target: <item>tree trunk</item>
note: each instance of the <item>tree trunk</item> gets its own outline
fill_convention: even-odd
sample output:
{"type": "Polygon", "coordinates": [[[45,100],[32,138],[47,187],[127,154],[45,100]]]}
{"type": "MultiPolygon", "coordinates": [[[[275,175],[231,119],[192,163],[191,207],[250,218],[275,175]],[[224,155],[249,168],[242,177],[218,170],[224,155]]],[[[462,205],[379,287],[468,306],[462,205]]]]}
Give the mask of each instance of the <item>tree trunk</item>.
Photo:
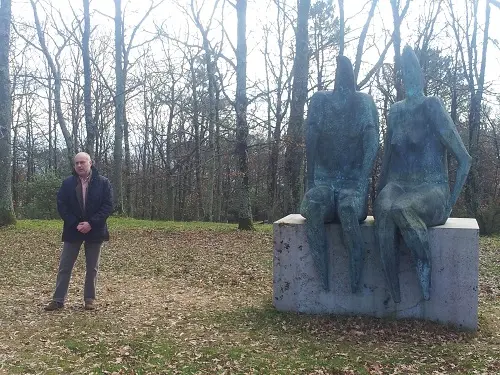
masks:
{"type": "MultiPolygon", "coordinates": [[[[477,73],[477,56],[475,56],[473,69],[471,56],[469,59],[469,64],[470,68],[469,77],[477,76],[477,87],[470,92],[470,105],[468,118],[469,126],[469,151],[472,161],[469,175],[465,185],[465,195],[467,212],[470,217],[478,217],[480,214],[480,207],[482,195],[480,189],[481,187],[479,174],[479,163],[480,149],[479,145],[481,122],[481,110],[484,87],[485,73],[488,41],[489,39],[488,35],[490,19],[490,5],[488,1],[486,4],[486,12],[483,39],[483,46],[479,76],[475,75],[472,69],[477,73]]],[[[476,53],[477,11],[474,11],[474,29],[469,52],[469,57],[476,53]]],[[[477,1],[474,8],[477,10],[477,1]]]]}
{"type": "MultiPolygon", "coordinates": [[[[344,0],[338,0],[339,8],[339,55],[342,56],[344,55],[345,39],[345,25],[344,4],[344,0]]],[[[299,11],[300,13],[300,8],[299,11]]]]}
{"type": "Polygon", "coordinates": [[[53,124],[53,100],[52,96],[53,92],[52,85],[52,80],[50,76],[47,78],[48,96],[48,141],[49,145],[48,149],[49,163],[49,168],[55,170],[56,170],[57,166],[56,159],[55,155],[57,154],[57,148],[55,142],[53,142],[53,135],[56,131],[56,123],[53,124]]]}
{"type": "Polygon", "coordinates": [[[401,40],[400,27],[402,18],[400,17],[399,10],[399,1],[395,0],[391,0],[392,11],[394,27],[393,37],[394,49],[394,84],[396,91],[396,101],[400,101],[404,98],[404,94],[402,81],[401,70],[401,40]]]}
{"type": "Polygon", "coordinates": [[[216,190],[214,206],[215,206],[214,219],[215,221],[220,222],[221,220],[222,196],[222,181],[223,177],[222,170],[222,160],[221,139],[220,118],[219,110],[220,100],[220,95],[221,91],[216,84],[216,108],[215,119],[216,129],[215,146],[216,150],[215,150],[217,162],[216,165],[216,171],[217,175],[216,182],[216,190]]]}
{"type": "Polygon", "coordinates": [[[175,113],[175,94],[176,90],[175,81],[173,73],[171,73],[172,83],[170,87],[169,100],[169,114],[166,133],[165,168],[167,172],[166,178],[167,180],[167,187],[166,202],[167,200],[166,219],[169,220],[174,220],[175,206],[175,197],[174,190],[175,186],[174,179],[172,164],[172,153],[171,149],[172,139],[172,130],[174,121],[175,113]]]}
{"type": "Polygon", "coordinates": [[[207,198],[208,202],[207,211],[207,218],[210,222],[214,221],[214,206],[215,174],[216,161],[215,156],[215,119],[216,115],[215,88],[215,70],[213,65],[214,63],[211,57],[211,52],[208,45],[208,40],[205,39],[203,44],[205,50],[208,80],[209,111],[208,118],[208,142],[209,140],[207,157],[209,165],[207,187],[207,198]]]}
{"type": "Polygon", "coordinates": [[[75,63],[74,70],[74,77],[70,92],[71,96],[71,118],[72,130],[71,134],[73,147],[76,152],[80,151],[80,143],[78,131],[80,127],[81,121],[81,117],[80,108],[82,104],[82,100],[81,85],[79,84],[81,71],[80,71],[76,61],[75,63]]]}
{"type": "Polygon", "coordinates": [[[82,53],[84,73],[84,108],[86,128],[87,135],[86,140],[85,149],[92,159],[94,158],[95,144],[97,129],[93,119],[92,113],[91,90],[91,78],[90,55],[89,50],[90,28],[89,0],[83,0],[84,12],[84,27],[82,45],[82,53]]]}
{"type": "Polygon", "coordinates": [[[248,102],[246,90],[247,62],[246,25],[246,18],[247,0],[237,0],[236,4],[237,18],[237,44],[236,57],[237,61],[236,76],[237,85],[236,90],[236,100],[235,104],[236,110],[236,154],[238,159],[239,175],[239,194],[238,201],[239,205],[238,218],[238,228],[242,230],[254,230],[253,226],[249,187],[248,148],[247,142],[249,131],[246,115],[248,102]]]}
{"type": "Polygon", "coordinates": [[[129,216],[134,217],[134,211],[132,207],[131,196],[131,158],[130,153],[129,130],[129,125],[126,113],[124,109],[123,120],[124,141],[125,159],[125,179],[126,180],[122,181],[124,188],[124,213],[129,216]]]}
{"type": "Polygon", "coordinates": [[[286,185],[289,190],[285,198],[285,210],[290,213],[297,212],[302,197],[303,187],[302,169],[304,156],[303,122],[304,120],[304,109],[307,98],[308,70],[309,66],[308,29],[308,19],[310,7],[310,0],[298,0],[298,15],[296,37],[296,52],[294,62],[294,77],[292,91],[292,99],[288,129],[286,139],[285,166],[285,176],[287,183],[286,185]]]}
{"type": "MultiPolygon", "coordinates": [[[[193,19],[202,36],[203,44],[204,57],[208,81],[208,146],[207,155],[208,167],[206,193],[207,206],[206,215],[203,220],[214,221],[214,204],[215,178],[216,163],[215,154],[215,124],[216,110],[215,91],[216,87],[215,64],[216,64],[215,57],[216,55],[213,51],[209,43],[208,34],[210,30],[210,26],[212,19],[210,19],[208,26],[204,26],[201,21],[199,12],[195,8],[194,0],[191,0],[191,9],[193,19]]],[[[213,12],[217,8],[219,0],[215,0],[213,6],[213,12]]]]}
{"type": "Polygon", "coordinates": [[[371,7],[365,23],[359,38],[356,55],[356,58],[354,64],[354,78],[356,83],[358,82],[358,78],[361,65],[361,61],[364,50],[364,45],[368,31],[370,23],[374,15],[378,0],[372,0],[371,7]]]}
{"type": "Polygon", "coordinates": [[[470,173],[468,177],[465,192],[467,211],[469,216],[476,217],[479,211],[480,201],[478,171],[479,163],[478,159],[479,155],[479,139],[480,131],[481,109],[481,100],[482,92],[480,93],[478,89],[471,97],[468,122],[469,120],[469,152],[472,158],[470,173]]]}
{"type": "MultiPolygon", "coordinates": [[[[19,208],[19,191],[18,182],[20,181],[18,168],[19,164],[19,152],[20,146],[19,135],[19,131],[21,115],[21,109],[23,98],[19,98],[19,106],[16,112],[16,118],[13,122],[13,126],[12,147],[12,197],[14,208],[14,212],[18,206],[19,208]]],[[[16,81],[16,75],[14,79],[13,89],[11,95],[11,101],[13,102],[15,93],[16,81]]],[[[26,75],[23,79],[23,93],[26,91],[27,81],[26,75]]],[[[50,166],[50,159],[49,161],[49,168],[50,166]]]]}
{"type": "Polygon", "coordinates": [[[148,162],[148,146],[150,143],[150,114],[148,108],[147,101],[148,90],[146,80],[144,81],[143,94],[143,103],[144,125],[144,139],[142,149],[142,169],[141,167],[142,181],[141,187],[142,191],[142,200],[141,204],[142,208],[141,213],[141,218],[145,219],[147,215],[148,202],[149,192],[148,193],[149,187],[150,177],[147,172],[149,167],[148,162]]]}
{"type": "Polygon", "coordinates": [[[0,5],[0,174],[2,177],[0,180],[0,226],[15,224],[16,221],[13,208],[12,191],[12,187],[11,140],[12,110],[12,106],[10,86],[9,67],[10,36],[11,14],[11,0],[1,0],[0,5]]]}
{"type": "Polygon", "coordinates": [[[122,61],[123,53],[123,32],[121,6],[121,0],[115,0],[115,71],[116,83],[115,106],[115,126],[114,153],[113,177],[114,205],[115,210],[119,213],[123,213],[123,201],[122,178],[123,150],[123,123],[125,88],[125,80],[122,61]]]}
{"type": "MultiPolygon", "coordinates": [[[[278,2],[276,22],[278,30],[278,47],[279,61],[277,61],[278,67],[271,67],[269,62],[273,59],[269,56],[268,38],[266,34],[265,47],[265,61],[266,73],[267,95],[268,117],[268,131],[269,157],[267,175],[267,218],[268,222],[272,222],[276,219],[278,204],[278,178],[279,152],[281,144],[282,128],[283,120],[287,111],[289,96],[284,103],[283,94],[289,85],[289,80],[290,76],[285,76],[285,65],[284,50],[286,47],[286,28],[285,24],[286,14],[278,2]],[[274,114],[275,114],[275,126],[273,131],[271,124],[272,103],[269,73],[273,73],[274,81],[276,85],[276,94],[275,98],[276,102],[274,114]]],[[[322,80],[320,73],[322,70],[318,65],[318,90],[320,89],[322,80]]],[[[322,55],[321,49],[317,47],[317,53],[322,55]]],[[[322,61],[319,55],[316,56],[317,61],[322,61]]]]}
{"type": "Polygon", "coordinates": [[[195,148],[194,152],[195,158],[194,162],[195,174],[195,194],[196,198],[195,205],[195,220],[198,221],[202,215],[203,208],[202,203],[201,161],[201,126],[199,117],[199,111],[198,84],[196,76],[195,64],[195,60],[193,57],[190,62],[192,99],[192,117],[194,133],[194,144],[195,148]]]}
{"type": "Polygon", "coordinates": [[[31,182],[34,177],[34,147],[33,124],[33,119],[34,115],[30,104],[27,99],[24,103],[24,116],[26,124],[25,123],[26,140],[25,138],[26,156],[26,181],[31,182]]]}

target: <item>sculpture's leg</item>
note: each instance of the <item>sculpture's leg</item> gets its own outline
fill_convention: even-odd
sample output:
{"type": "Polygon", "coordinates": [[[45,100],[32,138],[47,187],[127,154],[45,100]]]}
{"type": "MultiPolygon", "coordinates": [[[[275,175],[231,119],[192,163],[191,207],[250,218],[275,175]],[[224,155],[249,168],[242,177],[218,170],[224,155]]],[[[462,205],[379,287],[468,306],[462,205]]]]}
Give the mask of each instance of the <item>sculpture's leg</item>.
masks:
{"type": "Polygon", "coordinates": [[[375,218],[375,233],[380,252],[382,266],[389,289],[393,300],[397,303],[401,302],[399,278],[399,254],[397,240],[397,227],[392,217],[391,212],[392,203],[404,190],[394,185],[387,185],[379,194],[375,202],[374,212],[375,218]]]}
{"type": "Polygon", "coordinates": [[[397,303],[401,302],[399,278],[399,254],[397,244],[397,228],[394,222],[388,214],[382,216],[378,215],[375,221],[376,233],[376,237],[379,245],[381,258],[382,266],[389,289],[393,300],[397,303]]]}
{"type": "Polygon", "coordinates": [[[361,279],[364,261],[363,240],[359,223],[359,216],[355,204],[351,199],[347,197],[343,199],[339,196],[339,207],[338,212],[343,233],[344,243],[349,252],[350,271],[351,289],[352,293],[356,293],[359,289],[359,284],[361,279]]]}
{"type": "Polygon", "coordinates": [[[430,296],[431,270],[430,252],[428,238],[428,231],[427,226],[414,209],[404,201],[395,203],[393,214],[394,219],[400,229],[405,242],[412,252],[416,261],[416,269],[418,278],[422,291],[423,296],[425,300],[429,300],[430,296]]]}
{"type": "Polygon", "coordinates": [[[314,264],[320,279],[325,290],[330,290],[329,279],[329,268],[330,260],[327,243],[325,223],[325,218],[331,208],[332,202],[328,188],[317,187],[308,191],[305,196],[301,206],[301,213],[306,219],[305,225],[307,238],[309,246],[313,259],[314,264]]]}

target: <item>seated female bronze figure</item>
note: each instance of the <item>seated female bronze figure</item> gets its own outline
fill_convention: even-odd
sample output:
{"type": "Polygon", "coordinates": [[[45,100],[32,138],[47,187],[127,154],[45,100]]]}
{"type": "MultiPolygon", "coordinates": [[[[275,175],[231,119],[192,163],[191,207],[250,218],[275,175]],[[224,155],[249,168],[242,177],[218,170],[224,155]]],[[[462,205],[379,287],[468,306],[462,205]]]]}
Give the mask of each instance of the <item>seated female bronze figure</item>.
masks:
{"type": "Polygon", "coordinates": [[[376,232],[384,272],[393,300],[397,303],[401,302],[399,279],[399,263],[397,233],[401,233],[403,239],[413,256],[420,286],[425,300],[430,299],[431,267],[427,227],[445,224],[465,182],[470,166],[470,158],[451,118],[448,114],[439,98],[423,96],[423,75],[416,55],[410,47],[405,46],[402,57],[402,76],[406,94],[405,99],[392,105],[389,112],[382,168],[374,210],[376,232]],[[448,180],[447,151],[458,160],[455,184],[451,192],[448,180]]]}

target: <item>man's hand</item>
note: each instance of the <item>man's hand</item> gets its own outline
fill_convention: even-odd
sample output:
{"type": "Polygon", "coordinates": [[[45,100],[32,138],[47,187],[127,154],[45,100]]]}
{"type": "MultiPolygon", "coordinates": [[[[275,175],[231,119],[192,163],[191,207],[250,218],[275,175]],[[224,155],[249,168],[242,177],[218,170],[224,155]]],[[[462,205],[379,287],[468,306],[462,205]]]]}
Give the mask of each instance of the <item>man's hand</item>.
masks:
{"type": "Polygon", "coordinates": [[[89,232],[92,229],[90,224],[87,222],[80,222],[77,227],[77,230],[81,233],[85,234],[89,232]]]}

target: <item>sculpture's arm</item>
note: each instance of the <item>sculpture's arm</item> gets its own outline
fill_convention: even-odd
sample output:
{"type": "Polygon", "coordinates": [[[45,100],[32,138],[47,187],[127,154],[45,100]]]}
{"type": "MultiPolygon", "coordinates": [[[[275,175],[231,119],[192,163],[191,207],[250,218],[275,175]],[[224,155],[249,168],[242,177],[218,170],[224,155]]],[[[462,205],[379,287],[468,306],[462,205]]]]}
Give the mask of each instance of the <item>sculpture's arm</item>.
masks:
{"type": "Polygon", "coordinates": [[[392,128],[394,125],[394,109],[391,109],[389,112],[384,143],[383,157],[382,159],[381,170],[376,190],[377,196],[384,187],[387,183],[387,178],[389,162],[391,157],[391,148],[392,128]]]}
{"type": "Polygon", "coordinates": [[[450,211],[456,202],[466,180],[471,164],[471,158],[467,151],[452,119],[445,109],[439,98],[431,97],[427,100],[428,112],[431,117],[432,122],[436,127],[441,140],[448,150],[454,155],[457,160],[458,164],[455,183],[453,187],[448,205],[450,211]]]}
{"type": "Polygon", "coordinates": [[[316,159],[315,159],[320,129],[324,111],[323,104],[324,93],[318,92],[312,96],[308,111],[308,114],[306,130],[306,147],[307,169],[307,190],[308,190],[315,186],[314,177],[316,159]]]}
{"type": "Polygon", "coordinates": [[[364,192],[368,185],[372,174],[373,166],[379,147],[379,123],[378,114],[373,99],[370,98],[369,105],[369,113],[367,113],[360,120],[365,122],[363,137],[363,160],[360,178],[360,187],[364,192]]]}

